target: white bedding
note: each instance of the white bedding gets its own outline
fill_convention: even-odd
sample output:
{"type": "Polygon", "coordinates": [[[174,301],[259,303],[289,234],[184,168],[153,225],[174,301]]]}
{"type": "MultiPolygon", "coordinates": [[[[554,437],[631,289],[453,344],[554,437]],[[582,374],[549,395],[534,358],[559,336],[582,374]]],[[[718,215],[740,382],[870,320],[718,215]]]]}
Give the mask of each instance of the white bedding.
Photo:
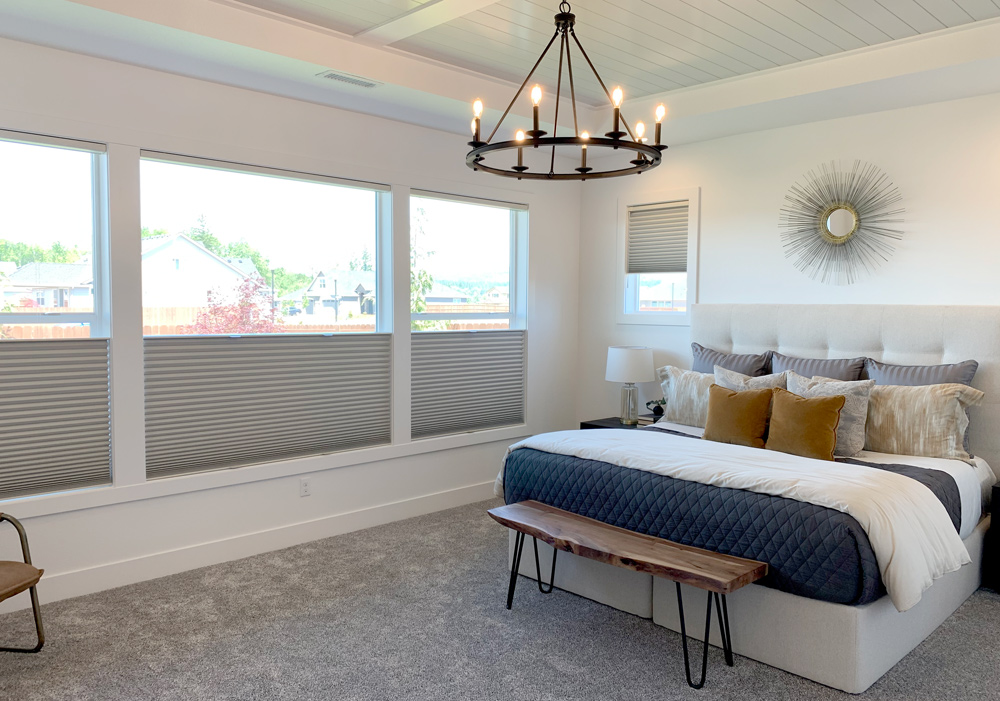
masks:
{"type": "MultiPolygon", "coordinates": [[[[537,435],[509,447],[507,455],[521,447],[595,460],[685,480],[790,498],[847,513],[856,519],[868,535],[890,598],[900,612],[914,606],[934,580],[972,561],[944,506],[927,487],[905,476],[875,468],[809,459],[777,452],[672,436],[657,430],[613,430],[565,431],[537,435]]],[[[498,494],[502,495],[502,470],[497,481],[498,494]]]]}
{"type": "MultiPolygon", "coordinates": [[[[998,481],[993,471],[986,461],[979,457],[974,458],[972,465],[964,461],[956,459],[933,458],[862,451],[853,459],[882,464],[901,464],[943,471],[951,475],[957,484],[960,494],[962,507],[960,537],[964,540],[973,532],[983,516],[984,510],[988,505],[991,488],[998,481]]],[[[702,436],[705,429],[666,422],[661,422],[647,428],[653,430],[660,428],[696,436],[702,436]]]]}

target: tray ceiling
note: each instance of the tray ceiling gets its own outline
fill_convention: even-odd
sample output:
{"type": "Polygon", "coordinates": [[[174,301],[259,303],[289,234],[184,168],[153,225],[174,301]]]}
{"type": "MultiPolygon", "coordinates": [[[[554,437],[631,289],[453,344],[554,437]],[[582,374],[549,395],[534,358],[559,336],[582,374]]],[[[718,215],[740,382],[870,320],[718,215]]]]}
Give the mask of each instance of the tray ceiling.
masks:
{"type": "MultiPolygon", "coordinates": [[[[578,18],[577,33],[607,83],[622,85],[628,97],[643,97],[863,48],[1000,16],[1000,4],[990,0],[706,0],[576,0],[571,4],[578,18]]],[[[335,0],[240,0],[243,4],[392,47],[402,51],[508,81],[521,82],[554,30],[555,0],[335,0]],[[388,23],[396,28],[382,36],[390,41],[377,41],[388,23]]],[[[603,93],[575,53],[578,97],[594,105],[603,102],[603,93]]],[[[551,91],[556,83],[557,52],[552,52],[536,75],[551,91]]]]}

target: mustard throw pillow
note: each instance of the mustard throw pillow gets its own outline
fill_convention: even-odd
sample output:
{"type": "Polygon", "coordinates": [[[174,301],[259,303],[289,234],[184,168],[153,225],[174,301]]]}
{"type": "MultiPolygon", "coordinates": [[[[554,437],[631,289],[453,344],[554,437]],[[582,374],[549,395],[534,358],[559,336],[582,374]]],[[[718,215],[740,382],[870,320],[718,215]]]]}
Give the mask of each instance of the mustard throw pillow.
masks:
{"type": "Polygon", "coordinates": [[[823,397],[805,398],[777,387],[774,392],[769,430],[766,449],[817,459],[832,461],[837,441],[837,431],[846,398],[842,395],[823,397]]]}
{"type": "Polygon", "coordinates": [[[759,448],[765,447],[764,437],[767,431],[768,421],[768,413],[771,403],[772,389],[764,389],[736,391],[713,384],[709,389],[708,409],[704,435],[705,440],[759,448]]]}

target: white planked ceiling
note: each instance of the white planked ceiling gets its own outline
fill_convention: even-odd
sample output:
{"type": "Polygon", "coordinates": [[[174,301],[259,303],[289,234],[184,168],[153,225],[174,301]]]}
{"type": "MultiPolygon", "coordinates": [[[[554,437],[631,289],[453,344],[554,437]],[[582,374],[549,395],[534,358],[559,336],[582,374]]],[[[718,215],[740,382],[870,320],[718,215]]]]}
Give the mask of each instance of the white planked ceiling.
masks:
{"type": "MultiPolygon", "coordinates": [[[[572,6],[577,18],[577,35],[608,85],[622,85],[628,97],[637,98],[739,76],[993,18],[1000,17],[1000,0],[573,0],[572,6]]],[[[440,13],[446,20],[391,43],[392,48],[501,79],[520,83],[554,32],[553,16],[557,9],[557,0],[463,0],[467,12],[440,13]]],[[[362,38],[366,31],[408,14],[440,12],[434,7],[459,0],[239,0],[245,4],[362,38]]],[[[578,98],[594,106],[607,99],[575,47],[572,56],[578,98]]],[[[555,89],[559,46],[554,46],[536,76],[550,90],[555,89]]]]}

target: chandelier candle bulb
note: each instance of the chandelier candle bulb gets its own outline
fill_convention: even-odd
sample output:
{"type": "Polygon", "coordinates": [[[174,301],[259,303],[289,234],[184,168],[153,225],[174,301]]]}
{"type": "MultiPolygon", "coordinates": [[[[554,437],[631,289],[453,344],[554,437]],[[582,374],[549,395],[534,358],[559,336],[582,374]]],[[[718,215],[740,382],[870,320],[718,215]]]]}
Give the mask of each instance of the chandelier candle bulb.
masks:
{"type": "Polygon", "coordinates": [[[476,99],[473,103],[473,111],[474,115],[472,131],[473,131],[474,142],[481,143],[481,118],[484,106],[481,99],[476,99]]]}
{"type": "Polygon", "coordinates": [[[618,132],[620,125],[620,108],[623,101],[623,92],[620,87],[616,87],[612,94],[612,100],[614,109],[613,112],[613,132],[618,132]]]}
{"type": "Polygon", "coordinates": [[[655,113],[656,120],[655,129],[655,145],[658,146],[661,144],[661,124],[666,112],[666,107],[662,104],[657,106],[655,113]]]}
{"type": "MultiPolygon", "coordinates": [[[[581,168],[587,168],[587,145],[585,141],[581,148],[581,168]]],[[[584,140],[589,139],[589,133],[585,131],[581,133],[580,138],[584,140]]]]}
{"type": "Polygon", "coordinates": [[[531,91],[531,98],[533,105],[533,133],[538,136],[539,133],[539,107],[542,95],[542,91],[539,85],[535,85],[531,91]]]}
{"type": "Polygon", "coordinates": [[[525,132],[519,129],[515,134],[515,140],[518,144],[517,149],[517,164],[513,169],[519,173],[528,169],[523,164],[523,149],[522,145],[525,138],[525,132]]]}

